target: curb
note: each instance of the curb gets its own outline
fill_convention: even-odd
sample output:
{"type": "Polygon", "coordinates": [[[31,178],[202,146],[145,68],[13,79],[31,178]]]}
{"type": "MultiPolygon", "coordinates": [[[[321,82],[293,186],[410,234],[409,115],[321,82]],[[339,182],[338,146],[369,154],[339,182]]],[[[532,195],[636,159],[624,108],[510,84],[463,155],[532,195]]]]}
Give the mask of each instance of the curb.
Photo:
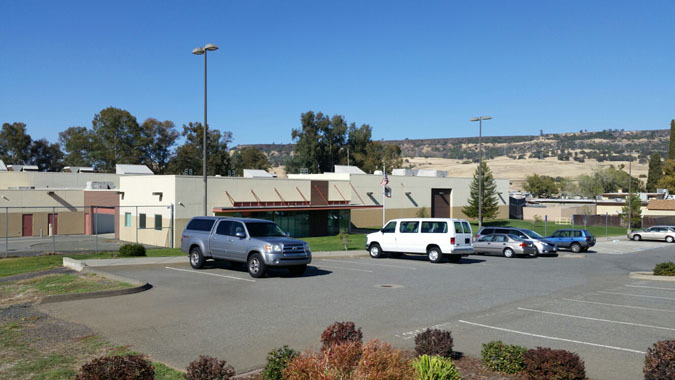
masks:
{"type": "Polygon", "coordinates": [[[656,276],[652,274],[654,272],[630,272],[629,275],[630,278],[641,280],[663,281],[668,282],[675,282],[675,276],[656,276]]]}

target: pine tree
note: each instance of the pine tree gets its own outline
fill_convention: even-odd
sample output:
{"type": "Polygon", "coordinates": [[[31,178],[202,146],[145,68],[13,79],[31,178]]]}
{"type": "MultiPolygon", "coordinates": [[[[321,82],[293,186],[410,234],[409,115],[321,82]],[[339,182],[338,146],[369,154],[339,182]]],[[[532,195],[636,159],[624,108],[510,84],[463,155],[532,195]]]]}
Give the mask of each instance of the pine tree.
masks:
{"type": "Polygon", "coordinates": [[[650,158],[649,163],[648,175],[647,184],[647,188],[646,188],[648,192],[655,192],[657,188],[657,184],[663,176],[663,164],[660,156],[658,153],[654,153],[650,158]]]}
{"type": "Polygon", "coordinates": [[[672,119],[670,125],[671,129],[670,132],[670,136],[669,155],[669,159],[675,159],[675,119],[672,119]]]}
{"type": "Polygon", "coordinates": [[[642,218],[641,211],[641,207],[642,203],[636,193],[631,193],[627,199],[627,203],[622,207],[622,218],[625,223],[627,223],[628,215],[628,207],[632,208],[631,209],[631,224],[630,228],[639,227],[641,223],[642,218]]]}
{"type": "MultiPolygon", "coordinates": [[[[498,204],[496,192],[496,183],[491,171],[485,162],[482,162],[481,166],[482,174],[482,208],[481,213],[482,219],[494,219],[498,212],[498,204]]],[[[477,166],[473,180],[470,186],[470,196],[468,201],[468,205],[462,208],[462,212],[469,218],[478,218],[479,194],[479,171],[477,166]]]]}

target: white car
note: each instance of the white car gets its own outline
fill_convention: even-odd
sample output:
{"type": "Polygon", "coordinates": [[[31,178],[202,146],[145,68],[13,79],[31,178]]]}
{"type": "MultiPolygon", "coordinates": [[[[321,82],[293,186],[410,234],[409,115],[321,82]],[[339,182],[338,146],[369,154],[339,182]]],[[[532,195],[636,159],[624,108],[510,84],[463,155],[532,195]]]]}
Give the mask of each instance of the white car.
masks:
{"type": "Polygon", "coordinates": [[[468,221],[462,219],[440,218],[407,218],[391,220],[379,231],[367,235],[366,248],[372,258],[381,258],[387,253],[393,256],[398,256],[403,253],[414,254],[426,254],[432,263],[438,263],[446,256],[450,262],[456,263],[460,261],[461,257],[474,253],[471,227],[468,221]]]}

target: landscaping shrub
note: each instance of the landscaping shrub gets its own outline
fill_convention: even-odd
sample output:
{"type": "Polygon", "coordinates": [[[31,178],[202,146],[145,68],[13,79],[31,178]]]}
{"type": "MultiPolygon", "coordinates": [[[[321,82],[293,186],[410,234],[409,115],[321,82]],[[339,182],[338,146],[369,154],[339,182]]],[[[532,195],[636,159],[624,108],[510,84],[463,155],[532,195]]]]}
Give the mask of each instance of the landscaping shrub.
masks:
{"type": "Polygon", "coordinates": [[[434,356],[451,357],[453,353],[453,340],[450,331],[435,329],[428,329],[420,333],[415,336],[415,350],[418,355],[427,355],[434,356]]]}
{"type": "Polygon", "coordinates": [[[410,359],[405,358],[403,353],[399,350],[393,348],[388,344],[378,340],[374,340],[366,343],[363,347],[362,354],[359,360],[353,376],[353,380],[413,380],[417,377],[410,359]]]}
{"type": "Polygon", "coordinates": [[[665,262],[656,265],[653,271],[654,276],[655,275],[662,276],[675,276],[675,263],[671,262],[665,262]]]}
{"type": "Polygon", "coordinates": [[[96,358],[82,366],[75,380],[154,380],[154,369],[151,363],[141,355],[128,355],[126,356],[105,356],[96,358]]]}
{"type": "Polygon", "coordinates": [[[412,363],[417,372],[417,380],[461,380],[461,377],[459,373],[451,359],[437,356],[422,355],[417,360],[412,363]]]}
{"type": "Polygon", "coordinates": [[[354,322],[335,322],[327,328],[324,331],[321,336],[322,350],[338,343],[351,342],[356,342],[361,343],[363,335],[360,328],[356,328],[354,322]]]}
{"type": "Polygon", "coordinates": [[[648,349],[645,359],[645,363],[643,371],[645,376],[645,380],[658,380],[675,379],[675,340],[670,340],[666,341],[660,341],[656,343],[648,349]]]}
{"type": "Polygon", "coordinates": [[[299,353],[285,345],[270,352],[268,354],[266,359],[267,361],[262,373],[262,378],[265,380],[283,380],[282,372],[286,367],[291,359],[298,355],[299,353]]]}
{"type": "Polygon", "coordinates": [[[146,251],[144,246],[140,244],[125,244],[120,247],[118,257],[133,257],[146,256],[146,251]]]}
{"type": "Polygon", "coordinates": [[[188,365],[186,374],[184,376],[186,380],[227,380],[231,378],[235,375],[235,371],[232,366],[228,365],[225,360],[221,360],[208,356],[201,356],[188,365]]]}
{"type": "Polygon", "coordinates": [[[523,360],[523,355],[527,350],[526,348],[515,345],[508,345],[504,344],[500,341],[493,341],[482,345],[481,358],[485,366],[494,371],[510,374],[514,374],[522,371],[524,367],[523,360]]]}
{"type": "Polygon", "coordinates": [[[548,348],[537,347],[536,349],[530,349],[523,354],[523,360],[525,367],[524,372],[528,379],[535,380],[586,380],[584,363],[576,353],[563,350],[555,350],[548,348]]]}

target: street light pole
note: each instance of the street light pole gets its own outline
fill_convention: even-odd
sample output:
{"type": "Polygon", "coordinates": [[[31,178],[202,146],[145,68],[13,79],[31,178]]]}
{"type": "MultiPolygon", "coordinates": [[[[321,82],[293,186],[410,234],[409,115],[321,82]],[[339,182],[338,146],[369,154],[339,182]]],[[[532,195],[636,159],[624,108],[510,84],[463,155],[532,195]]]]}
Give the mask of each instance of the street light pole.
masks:
{"type": "Polygon", "coordinates": [[[478,212],[478,229],[482,228],[482,181],[483,183],[482,174],[482,120],[489,120],[493,119],[489,116],[479,116],[481,117],[472,118],[470,121],[472,122],[479,121],[479,182],[479,190],[478,199],[479,203],[478,212]]]}
{"type": "Polygon", "coordinates": [[[626,203],[628,210],[627,231],[627,235],[630,234],[631,230],[631,225],[632,197],[632,163],[633,157],[631,152],[631,155],[629,163],[629,190],[628,195],[626,199],[626,203]]]}
{"type": "Polygon", "coordinates": [[[196,55],[204,55],[204,114],[203,137],[203,173],[204,195],[204,199],[203,203],[204,209],[204,215],[208,216],[207,197],[207,137],[208,133],[207,118],[207,52],[217,50],[218,46],[211,44],[207,44],[203,47],[197,47],[191,52],[196,55]]]}

